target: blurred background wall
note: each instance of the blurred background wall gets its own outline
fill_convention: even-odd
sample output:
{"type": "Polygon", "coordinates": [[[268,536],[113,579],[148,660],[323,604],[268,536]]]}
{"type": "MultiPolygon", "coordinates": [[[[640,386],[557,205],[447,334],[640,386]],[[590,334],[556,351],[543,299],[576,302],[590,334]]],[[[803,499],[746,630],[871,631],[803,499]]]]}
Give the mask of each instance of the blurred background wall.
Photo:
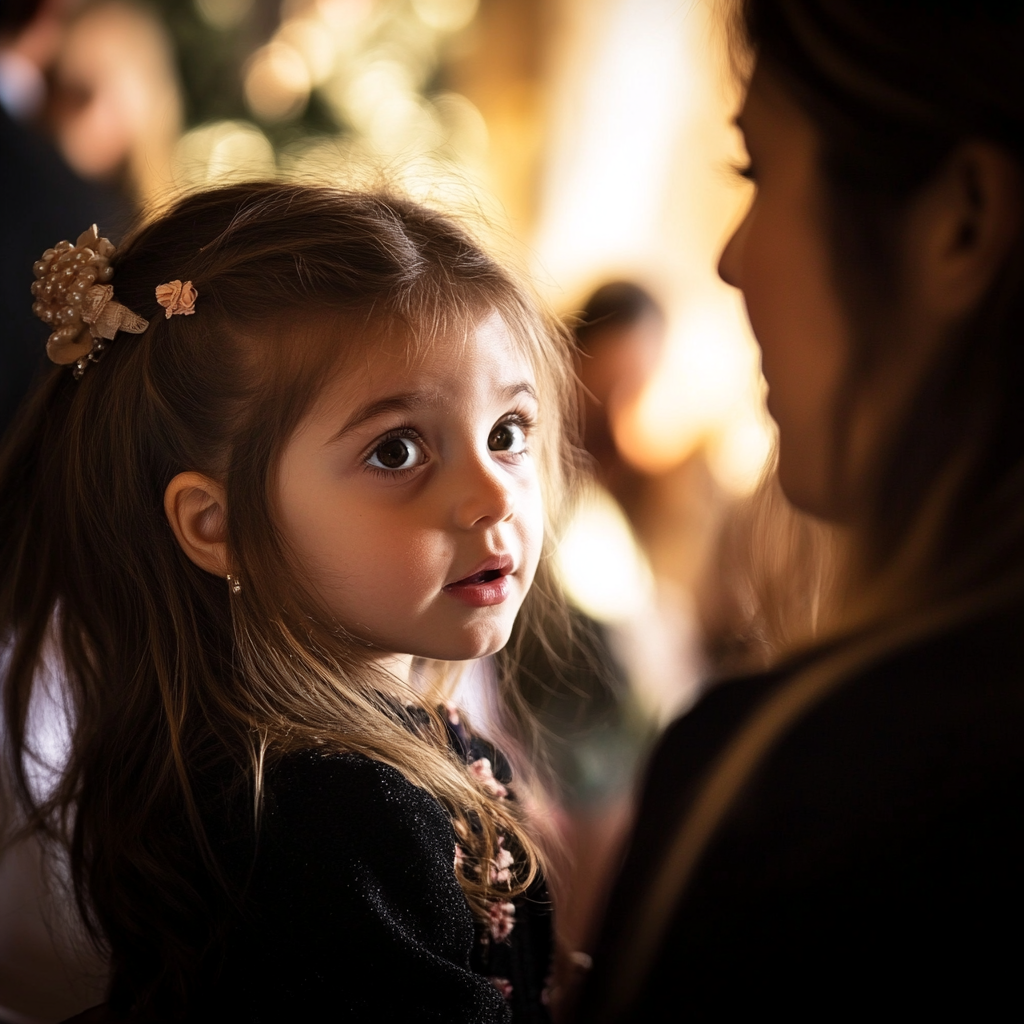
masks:
{"type": "Polygon", "coordinates": [[[620,427],[622,447],[648,471],[664,472],[703,447],[716,480],[731,491],[743,491],[756,479],[769,447],[768,427],[759,412],[757,360],[734,294],[714,278],[715,255],[746,194],[730,171],[736,144],[729,122],[736,99],[713,0],[158,0],[142,6],[123,0],[102,0],[79,7],[51,75],[56,85],[49,115],[66,157],[85,175],[115,178],[139,202],[156,203],[184,188],[247,176],[321,177],[340,182],[373,181],[378,174],[428,199],[478,211],[520,243],[547,296],[565,312],[579,307],[589,289],[607,277],[639,279],[656,293],[668,311],[668,341],[657,372],[620,427]]]}

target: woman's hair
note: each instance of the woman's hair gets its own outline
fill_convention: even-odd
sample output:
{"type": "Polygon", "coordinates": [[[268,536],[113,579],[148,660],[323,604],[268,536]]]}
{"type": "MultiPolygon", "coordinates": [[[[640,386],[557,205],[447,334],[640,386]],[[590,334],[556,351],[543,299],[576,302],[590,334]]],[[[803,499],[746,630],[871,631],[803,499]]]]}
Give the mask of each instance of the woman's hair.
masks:
{"type": "MultiPolygon", "coordinates": [[[[457,342],[481,317],[495,310],[535,369],[543,413],[536,448],[548,509],[557,509],[573,471],[565,424],[574,422],[568,341],[525,289],[448,218],[399,197],[268,183],[227,187],[191,196],[133,234],[113,260],[116,299],[151,323],[142,336],[120,335],[79,381],[64,367],[53,367],[23,409],[0,455],[0,631],[12,644],[4,695],[9,787],[30,827],[68,844],[76,897],[93,934],[105,941],[135,997],[166,1005],[182,997],[185,977],[217,944],[234,895],[203,826],[221,801],[248,806],[257,820],[264,768],[285,753],[306,749],[358,752],[393,766],[447,808],[468,858],[458,877],[478,918],[494,897],[486,869],[502,831],[519,855],[513,894],[533,878],[537,853],[517,810],[494,800],[447,749],[443,726],[431,706],[425,723],[410,724],[393,695],[400,684],[374,669],[367,646],[353,639],[298,583],[274,517],[275,476],[282,448],[347,350],[387,330],[415,348],[457,342]],[[229,560],[244,584],[240,593],[193,564],[178,545],[163,511],[163,493],[173,476],[189,469],[210,475],[227,488],[229,560]],[[64,676],[73,730],[66,765],[52,791],[40,795],[29,775],[33,752],[26,722],[39,667],[51,651],[64,676]],[[154,297],[155,286],[176,279],[192,281],[199,295],[195,316],[166,317],[154,297]]],[[[546,552],[520,618],[535,629],[551,619],[554,594],[546,552]]]]}
{"type": "MultiPolygon", "coordinates": [[[[843,472],[843,433],[852,406],[866,395],[882,393],[901,354],[901,340],[893,326],[904,287],[898,250],[906,209],[962,141],[985,139],[1024,164],[1024,3],[992,0],[742,0],[742,28],[758,62],[790,93],[816,127],[835,275],[855,333],[837,431],[837,476],[843,472]]],[[[922,605],[1024,582],[1024,238],[1018,237],[976,310],[958,326],[916,384],[897,423],[874,460],[858,553],[874,606],[922,605]]]]}
{"type": "Polygon", "coordinates": [[[713,553],[701,575],[694,595],[696,615],[701,626],[706,676],[713,680],[764,669],[780,658],[810,644],[830,627],[834,613],[836,578],[836,539],[830,526],[797,509],[785,499],[772,462],[753,494],[735,500],[726,510],[714,541],[713,553]]]}

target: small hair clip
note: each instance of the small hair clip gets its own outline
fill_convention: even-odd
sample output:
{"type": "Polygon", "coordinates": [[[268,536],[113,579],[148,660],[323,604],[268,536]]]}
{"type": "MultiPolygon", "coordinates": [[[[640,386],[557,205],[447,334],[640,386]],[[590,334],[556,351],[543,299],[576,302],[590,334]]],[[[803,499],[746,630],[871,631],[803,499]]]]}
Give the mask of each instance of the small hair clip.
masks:
{"type": "Polygon", "coordinates": [[[197,298],[197,292],[191,281],[183,282],[177,279],[157,286],[155,292],[157,302],[165,308],[165,318],[169,319],[174,314],[191,315],[195,312],[194,305],[197,298]]]}

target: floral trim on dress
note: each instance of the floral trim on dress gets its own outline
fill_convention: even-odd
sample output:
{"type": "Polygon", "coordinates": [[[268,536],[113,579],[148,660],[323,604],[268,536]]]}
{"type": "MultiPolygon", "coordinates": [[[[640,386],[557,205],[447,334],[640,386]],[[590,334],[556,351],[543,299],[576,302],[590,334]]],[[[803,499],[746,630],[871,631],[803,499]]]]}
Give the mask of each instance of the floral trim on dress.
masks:
{"type": "MultiPolygon", "coordinates": [[[[496,891],[488,906],[487,920],[476,924],[476,939],[471,954],[471,968],[490,982],[508,1004],[515,1020],[523,1024],[550,1024],[549,1001],[551,955],[550,942],[550,902],[542,880],[535,881],[528,892],[513,900],[502,894],[502,888],[511,886],[515,857],[507,847],[508,837],[499,832],[496,838],[497,848],[488,863],[489,882],[496,891]]],[[[450,703],[439,709],[447,727],[451,747],[465,764],[480,787],[491,799],[515,801],[516,796],[511,786],[511,771],[500,750],[485,740],[470,733],[455,705],[450,703]]],[[[456,874],[483,871],[483,865],[472,853],[468,835],[464,835],[458,824],[454,838],[453,865],[456,874]]]]}
{"type": "Polygon", "coordinates": [[[506,978],[492,976],[488,980],[499,992],[506,1001],[510,1001],[513,991],[513,987],[510,981],[506,978]]]}
{"type": "Polygon", "coordinates": [[[482,784],[487,793],[497,799],[504,799],[509,795],[506,787],[494,777],[491,763],[488,758],[481,758],[469,764],[469,770],[482,784]]]}
{"type": "MultiPolygon", "coordinates": [[[[452,732],[465,752],[470,773],[479,781],[486,792],[496,800],[509,799],[509,789],[495,777],[491,760],[487,757],[474,757],[474,744],[462,723],[458,709],[452,702],[444,704],[444,712],[452,732]]],[[[515,926],[515,904],[509,901],[498,899],[490,904],[487,928],[480,931],[479,942],[484,945],[494,942],[505,942],[515,926]]],[[[499,833],[497,854],[491,859],[489,867],[489,881],[493,886],[510,884],[514,859],[510,851],[504,847],[505,836],[499,833]]],[[[461,846],[456,842],[454,856],[454,868],[456,872],[466,870],[466,855],[461,846]]]]}

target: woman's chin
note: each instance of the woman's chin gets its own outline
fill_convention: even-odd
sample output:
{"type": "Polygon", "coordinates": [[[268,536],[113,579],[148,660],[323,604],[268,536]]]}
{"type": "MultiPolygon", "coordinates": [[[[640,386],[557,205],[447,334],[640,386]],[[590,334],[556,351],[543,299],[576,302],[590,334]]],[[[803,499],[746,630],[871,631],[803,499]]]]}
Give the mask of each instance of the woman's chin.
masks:
{"type": "Polygon", "coordinates": [[[810,459],[787,458],[784,445],[780,445],[778,465],[778,479],[780,488],[788,501],[798,510],[814,517],[829,521],[839,521],[843,516],[828,485],[828,475],[824,469],[811,465],[810,459]]]}

